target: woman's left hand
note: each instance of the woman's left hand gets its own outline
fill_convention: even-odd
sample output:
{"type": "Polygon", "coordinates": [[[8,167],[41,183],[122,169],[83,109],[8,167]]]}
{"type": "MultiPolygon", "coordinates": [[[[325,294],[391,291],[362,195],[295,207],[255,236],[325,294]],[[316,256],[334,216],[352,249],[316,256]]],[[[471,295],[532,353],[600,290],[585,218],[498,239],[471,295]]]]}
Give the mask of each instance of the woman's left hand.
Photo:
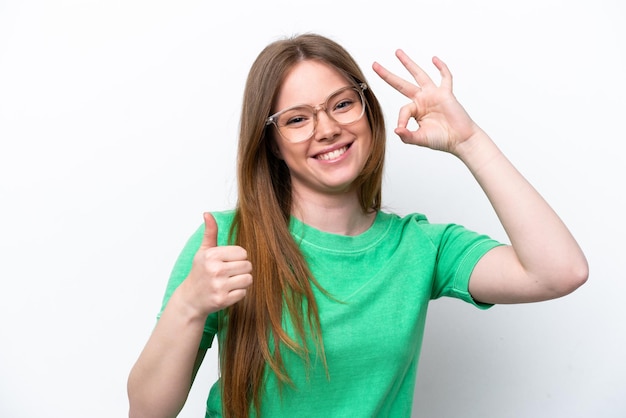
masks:
{"type": "Polygon", "coordinates": [[[442,78],[441,85],[437,86],[427,74],[401,50],[397,50],[396,55],[401,62],[414,78],[416,84],[407,81],[389,71],[377,62],[373,64],[372,68],[382,79],[412,101],[400,109],[397,127],[394,131],[405,143],[413,144],[456,154],[458,145],[466,141],[481,130],[473,121],[452,93],[452,76],[446,64],[435,56],[432,61],[440,72],[442,78]],[[410,119],[414,119],[419,126],[416,130],[407,129],[410,119]]]}

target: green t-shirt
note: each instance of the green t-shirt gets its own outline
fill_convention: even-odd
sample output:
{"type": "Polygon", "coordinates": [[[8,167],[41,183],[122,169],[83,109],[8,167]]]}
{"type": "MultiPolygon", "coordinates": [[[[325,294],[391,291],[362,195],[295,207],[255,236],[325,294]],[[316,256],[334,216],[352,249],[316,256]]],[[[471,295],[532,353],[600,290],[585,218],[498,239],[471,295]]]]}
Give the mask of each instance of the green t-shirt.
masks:
{"type": "MultiPolygon", "coordinates": [[[[332,300],[313,286],[319,311],[329,375],[319,359],[312,358],[309,371],[299,356],[285,349],[282,356],[295,387],[283,385],[281,398],[276,377],[269,370],[262,400],[261,416],[266,417],[352,417],[410,417],[417,367],[429,300],[445,296],[455,297],[482,308],[490,306],[475,303],[468,291],[469,277],[478,260],[489,250],[500,244],[486,236],[477,234],[458,225],[448,224],[430,224],[424,215],[416,214],[402,217],[380,211],[370,229],[357,236],[345,236],[321,232],[292,217],[290,228],[319,284],[337,300],[332,300]]],[[[178,258],[169,281],[163,305],[190,271],[192,259],[202,240],[203,230],[203,225],[192,236],[178,258]]],[[[225,245],[234,211],[213,213],[218,224],[218,245],[225,245]]],[[[207,403],[207,417],[221,417],[219,380],[211,389],[207,403]]],[[[201,345],[204,349],[210,347],[217,331],[217,313],[208,318],[201,345]]],[[[288,320],[285,327],[290,331],[288,320]]]]}

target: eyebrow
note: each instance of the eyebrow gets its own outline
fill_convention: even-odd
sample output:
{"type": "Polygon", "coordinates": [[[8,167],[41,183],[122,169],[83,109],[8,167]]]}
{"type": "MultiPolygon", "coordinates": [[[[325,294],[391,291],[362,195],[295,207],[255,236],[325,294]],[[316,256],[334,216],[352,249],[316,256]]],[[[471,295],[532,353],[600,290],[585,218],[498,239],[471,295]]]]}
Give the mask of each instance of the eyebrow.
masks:
{"type": "Polygon", "coordinates": [[[324,100],[320,103],[317,103],[314,105],[302,102],[300,103],[285,107],[272,113],[273,114],[275,114],[283,111],[289,109],[302,106],[310,107],[314,108],[319,105],[325,104],[328,99],[334,94],[341,90],[346,88],[351,87],[357,88],[358,87],[351,84],[348,84],[338,88],[330,92],[330,93],[326,95],[324,100]]]}

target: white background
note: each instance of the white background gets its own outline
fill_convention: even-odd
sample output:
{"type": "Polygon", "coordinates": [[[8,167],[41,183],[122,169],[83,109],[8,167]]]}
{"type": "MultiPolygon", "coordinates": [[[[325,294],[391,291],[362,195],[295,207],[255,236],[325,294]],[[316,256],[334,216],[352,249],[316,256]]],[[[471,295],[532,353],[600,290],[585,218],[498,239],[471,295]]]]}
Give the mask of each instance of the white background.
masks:
{"type": "MultiPolygon", "coordinates": [[[[276,1],[70,1],[0,0],[0,417],[121,417],[127,415],[126,379],[153,326],[170,269],[185,240],[202,221],[202,211],[230,208],[236,201],[234,166],[240,102],[248,67],[264,45],[284,35],[315,30],[340,42],[355,56],[383,104],[390,129],[384,198],[386,210],[426,213],[433,222],[457,222],[503,240],[507,240],[488,202],[462,164],[451,156],[402,144],[391,131],[404,98],[376,78],[370,66],[375,59],[402,73],[392,53],[402,47],[438,81],[430,57],[438,54],[454,72],[456,96],[566,221],[588,256],[591,272],[588,283],[569,297],[538,304],[496,307],[484,313],[456,300],[438,300],[431,305],[416,390],[415,417],[626,417],[626,279],[624,271],[624,215],[626,88],[625,5],[619,0],[573,1],[526,0],[522,2],[449,0],[364,2],[319,0],[314,2],[276,1]]],[[[204,364],[181,417],[203,417],[205,395],[216,374],[214,354],[204,364]]]]}

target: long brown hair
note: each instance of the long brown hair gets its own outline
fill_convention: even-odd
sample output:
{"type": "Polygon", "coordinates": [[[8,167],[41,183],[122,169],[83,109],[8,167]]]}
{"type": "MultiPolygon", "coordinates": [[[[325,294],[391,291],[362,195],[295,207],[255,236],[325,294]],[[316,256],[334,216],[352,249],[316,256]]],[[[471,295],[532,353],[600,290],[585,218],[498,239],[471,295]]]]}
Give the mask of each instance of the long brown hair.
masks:
{"type": "MultiPolygon", "coordinates": [[[[297,353],[307,362],[312,349],[325,361],[320,321],[311,283],[319,287],[289,230],[289,224],[292,205],[291,180],[288,168],[273,152],[273,130],[264,123],[271,113],[281,84],[288,71],[297,63],[304,60],[318,60],[335,68],[354,84],[365,82],[363,73],[348,52],[334,41],[316,34],[304,34],[270,43],[260,54],[252,65],[245,87],[241,117],[238,156],[238,202],[231,232],[231,240],[246,249],[253,268],[254,282],[243,300],[228,308],[225,314],[225,336],[220,354],[223,413],[226,418],[248,417],[252,403],[259,414],[261,405],[260,396],[265,370],[275,373],[280,384],[292,383],[281,356],[281,345],[297,353]],[[297,334],[293,339],[282,328],[284,306],[297,334]],[[311,337],[315,347],[307,347],[307,335],[311,337]]],[[[381,203],[381,189],[385,148],[385,129],[383,116],[379,103],[369,88],[364,91],[366,99],[366,113],[372,132],[371,154],[356,182],[361,207],[364,212],[379,211],[381,203]]]]}

